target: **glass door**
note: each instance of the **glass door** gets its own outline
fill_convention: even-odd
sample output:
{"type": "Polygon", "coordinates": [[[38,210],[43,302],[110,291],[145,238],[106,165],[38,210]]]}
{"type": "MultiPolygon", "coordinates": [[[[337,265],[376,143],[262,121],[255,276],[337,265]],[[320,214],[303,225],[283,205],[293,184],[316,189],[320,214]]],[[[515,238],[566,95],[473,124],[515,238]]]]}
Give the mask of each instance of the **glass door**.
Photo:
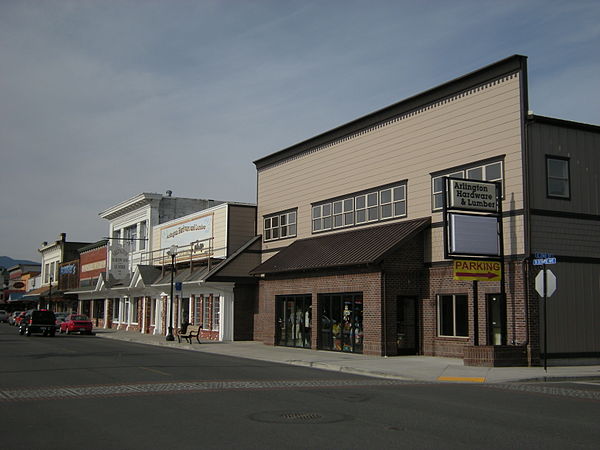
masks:
{"type": "Polygon", "coordinates": [[[502,345],[504,340],[503,337],[503,302],[500,294],[491,294],[487,296],[488,322],[488,340],[490,345],[502,345]]]}
{"type": "Polygon", "coordinates": [[[276,345],[307,348],[311,348],[311,332],[312,326],[311,307],[312,301],[310,295],[294,295],[290,296],[276,296],[276,345]]]}

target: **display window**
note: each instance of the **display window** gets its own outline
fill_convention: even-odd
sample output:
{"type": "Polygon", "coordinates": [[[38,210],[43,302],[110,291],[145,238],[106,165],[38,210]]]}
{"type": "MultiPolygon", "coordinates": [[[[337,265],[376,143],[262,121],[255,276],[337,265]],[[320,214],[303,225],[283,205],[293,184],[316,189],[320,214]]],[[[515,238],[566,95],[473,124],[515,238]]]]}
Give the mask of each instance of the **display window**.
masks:
{"type": "Polygon", "coordinates": [[[362,353],[363,349],[363,302],[362,293],[342,293],[340,294],[319,294],[319,298],[321,322],[321,337],[319,349],[327,350],[356,353],[362,353]]]}
{"type": "Polygon", "coordinates": [[[288,296],[276,296],[276,344],[282,346],[307,348],[311,348],[311,340],[312,314],[311,309],[312,303],[312,299],[311,295],[292,295],[288,296]]]}

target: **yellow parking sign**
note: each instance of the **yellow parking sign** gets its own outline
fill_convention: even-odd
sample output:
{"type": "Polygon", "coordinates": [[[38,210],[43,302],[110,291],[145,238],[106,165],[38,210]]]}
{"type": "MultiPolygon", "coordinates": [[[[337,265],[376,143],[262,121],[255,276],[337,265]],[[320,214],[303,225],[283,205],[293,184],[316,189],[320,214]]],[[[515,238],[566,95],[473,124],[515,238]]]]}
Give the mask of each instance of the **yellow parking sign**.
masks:
{"type": "Polygon", "coordinates": [[[455,280],[476,281],[501,281],[501,263],[498,261],[463,260],[454,260],[453,271],[455,280]]]}

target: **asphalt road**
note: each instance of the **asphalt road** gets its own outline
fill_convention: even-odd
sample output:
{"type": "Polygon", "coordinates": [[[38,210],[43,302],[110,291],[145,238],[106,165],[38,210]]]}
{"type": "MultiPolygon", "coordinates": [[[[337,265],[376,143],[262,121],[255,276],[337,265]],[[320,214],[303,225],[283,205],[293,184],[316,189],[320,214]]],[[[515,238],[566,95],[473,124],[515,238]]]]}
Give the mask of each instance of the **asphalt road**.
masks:
{"type": "Polygon", "coordinates": [[[148,346],[87,336],[26,337],[18,335],[16,328],[0,323],[0,447],[8,449],[226,449],[283,448],[287,449],[430,448],[542,448],[547,449],[598,448],[600,440],[600,386],[597,382],[478,385],[400,382],[161,347],[148,346]]]}

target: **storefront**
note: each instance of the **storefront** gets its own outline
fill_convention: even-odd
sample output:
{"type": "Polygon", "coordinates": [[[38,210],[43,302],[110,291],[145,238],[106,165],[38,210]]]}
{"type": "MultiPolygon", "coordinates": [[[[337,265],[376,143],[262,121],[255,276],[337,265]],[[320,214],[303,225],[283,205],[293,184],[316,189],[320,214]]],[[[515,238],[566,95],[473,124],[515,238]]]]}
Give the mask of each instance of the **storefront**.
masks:
{"type": "Polygon", "coordinates": [[[321,332],[320,349],[356,353],[362,353],[363,345],[363,300],[362,293],[326,294],[320,294],[319,299],[321,323],[321,332]]]}
{"type": "Polygon", "coordinates": [[[310,348],[311,342],[311,310],[312,300],[310,295],[291,295],[287,296],[276,296],[277,320],[277,335],[276,340],[278,345],[292,347],[310,348]]]}
{"type": "Polygon", "coordinates": [[[421,282],[427,271],[423,261],[423,248],[424,232],[430,225],[429,217],[416,220],[359,230],[348,231],[296,241],[256,268],[252,272],[260,277],[257,323],[261,326],[256,330],[256,339],[275,345],[364,354],[393,355],[417,351],[418,322],[416,312],[416,299],[423,294],[421,282]],[[335,255],[330,251],[336,249],[335,255]]]}

